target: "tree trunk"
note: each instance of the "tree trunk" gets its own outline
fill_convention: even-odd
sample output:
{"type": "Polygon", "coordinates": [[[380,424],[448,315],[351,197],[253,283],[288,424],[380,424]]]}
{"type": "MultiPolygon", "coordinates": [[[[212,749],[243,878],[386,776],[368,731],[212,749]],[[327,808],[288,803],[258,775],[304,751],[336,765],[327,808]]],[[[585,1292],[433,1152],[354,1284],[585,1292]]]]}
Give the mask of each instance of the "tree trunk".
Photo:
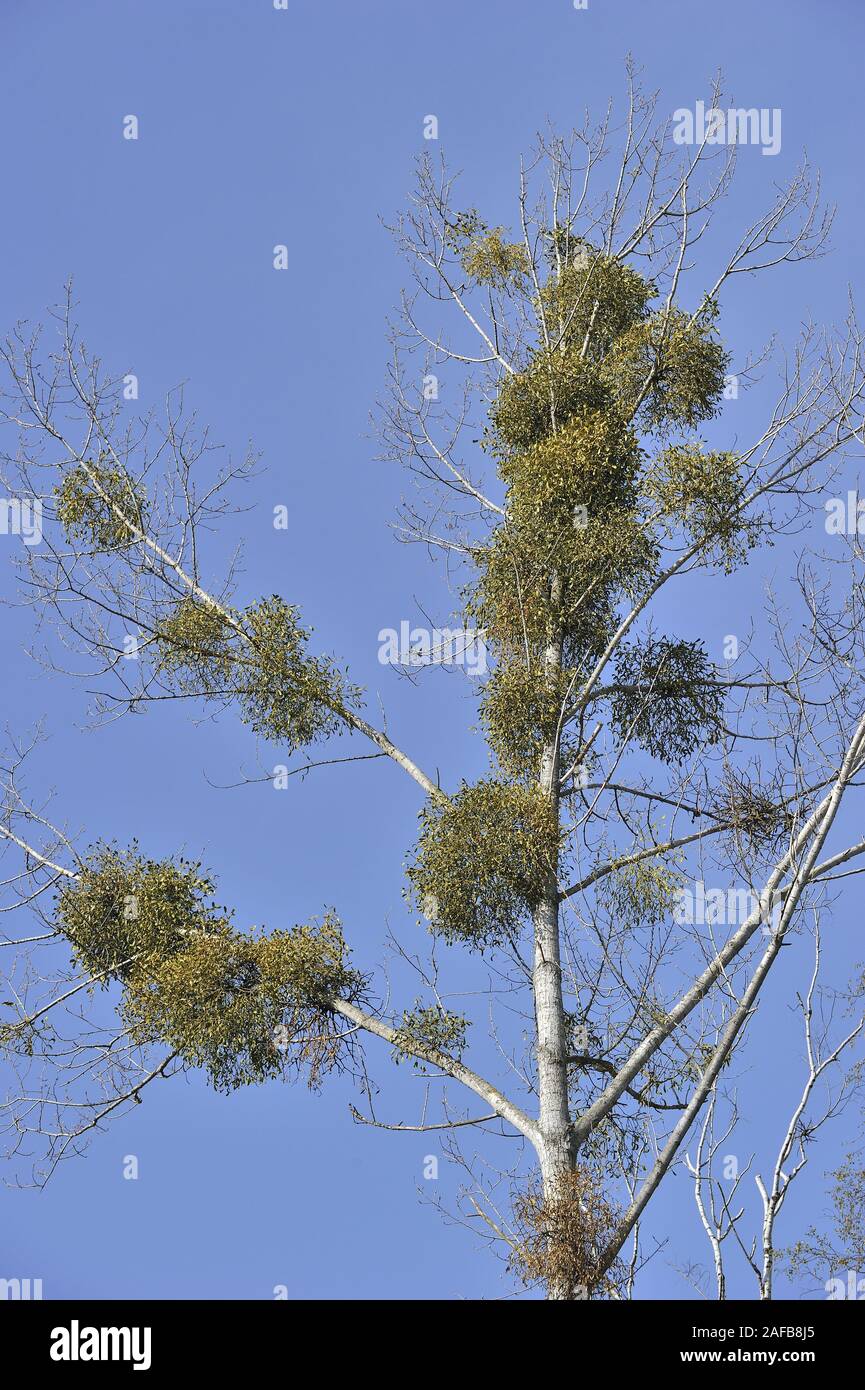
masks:
{"type": "MultiPolygon", "coordinates": [[[[533,973],[537,1038],[536,1051],[539,1095],[540,1159],[544,1201],[555,1199],[560,1179],[572,1171],[575,1158],[568,1099],[567,1062],[567,1041],[564,1020],[559,953],[558,902],[548,900],[539,905],[535,915],[535,953],[533,973]]],[[[548,1299],[570,1298],[572,1292],[548,1280],[548,1299]]]]}
{"type": "Polygon", "coordinates": [[[762,1301],[772,1301],[773,1295],[774,1256],[773,1237],[774,1219],[777,1211],[774,1192],[768,1199],[767,1208],[764,1218],[762,1237],[762,1269],[760,1281],[760,1296],[762,1301]]]}
{"type": "MultiPolygon", "coordinates": [[[[533,986],[536,1024],[536,1053],[539,1099],[540,1159],[544,1199],[549,1200],[555,1193],[559,1179],[573,1170],[575,1155],[568,1096],[568,1043],[563,999],[560,957],[558,863],[550,865],[544,897],[534,912],[534,940],[533,986]]],[[[540,769],[540,788],[549,799],[558,823],[560,762],[558,739],[544,747],[540,769]]],[[[545,656],[545,667],[550,677],[556,677],[561,666],[562,647],[561,638],[559,634],[550,641],[545,656]]],[[[570,1297],[569,1291],[548,1283],[548,1297],[554,1299],[570,1297]]],[[[557,584],[554,579],[552,587],[555,602],[557,584]]]]}
{"type": "Polygon", "coordinates": [[[539,1125],[541,1136],[541,1163],[545,1195],[548,1187],[560,1176],[571,1171],[574,1164],[574,1146],[568,1101],[567,1048],[559,955],[558,904],[547,900],[539,906],[535,915],[535,953],[533,973],[537,1038],[536,1050],[539,1094],[539,1125]]]}

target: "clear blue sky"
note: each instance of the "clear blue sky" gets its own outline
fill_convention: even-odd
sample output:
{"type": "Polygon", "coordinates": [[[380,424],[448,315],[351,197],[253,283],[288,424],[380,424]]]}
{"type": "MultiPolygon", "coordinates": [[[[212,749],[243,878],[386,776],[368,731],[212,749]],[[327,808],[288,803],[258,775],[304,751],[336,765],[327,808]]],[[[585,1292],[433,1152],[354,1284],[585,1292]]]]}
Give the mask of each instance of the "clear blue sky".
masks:
{"type": "MultiPolygon", "coordinates": [[[[415,692],[377,664],[377,633],[441,599],[421,551],[398,546],[387,529],[405,482],[395,469],[376,462],[367,416],[385,381],[387,319],[408,276],[381,222],[405,202],[426,113],[438,115],[442,149],[465,176],[466,201],[508,220],[520,154],[547,117],[563,128],[624,92],[623,58],[630,49],[671,110],[705,96],[712,72],[722,67],[735,104],[783,109],[783,149],[775,160],[744,150],[736,194],[724,216],[737,229],[753,201],[790,174],[803,147],[824,173],[826,194],[840,205],[830,259],[741,288],[726,307],[725,333],[740,353],[778,333],[792,343],[804,318],[842,318],[847,284],[862,283],[862,61],[865,11],[858,0],[730,0],[715,6],[665,0],[594,0],[580,13],[566,0],[366,0],[291,0],[286,13],[264,0],[3,0],[0,16],[0,120],[4,151],[0,327],[42,315],[72,273],[86,340],[113,368],[138,374],[144,410],[180,381],[214,436],[238,452],[252,440],[268,469],[253,483],[241,529],[249,540],[243,600],[277,591],[300,606],[323,640],[388,707],[392,727],[447,784],[482,771],[465,683],[436,673],[415,692]],[[287,244],[293,272],[272,270],[273,244],[287,244]],[[289,532],[272,530],[271,508],[289,506],[289,532]],[[121,139],[126,114],[140,117],[139,141],[121,139]]],[[[0,1273],[43,1278],[46,1296],[268,1298],[277,1283],[297,1297],[500,1296],[510,1288],[499,1265],[416,1197],[431,1139],[356,1129],[348,1116],[349,1088],[338,1083],[319,1096],[276,1084],[224,1099],[196,1077],[150,1088],[144,1106],[97,1138],[85,1159],[63,1166],[45,1193],[0,1193],[0,1273]],[[140,1180],[123,1181],[122,1157],[139,1156],[140,1180]]],[[[207,859],[240,920],[278,925],[336,906],[365,963],[375,962],[386,923],[410,935],[400,865],[415,836],[416,788],[383,762],[323,771],[279,794],[267,786],[214,791],[257,765],[254,739],[231,716],[194,728],[181,709],[155,710],[93,734],[80,731],[88,697],[80,685],[46,677],[24,656],[25,616],[4,609],[4,721],[20,730],[44,713],[51,740],[32,767],[31,786],[57,789],[56,813],[93,837],[138,838],[154,856],[184,849],[207,859]]],[[[715,648],[757,583],[757,573],[678,608],[681,629],[715,648]]],[[[682,1251],[706,1259],[690,1195],[675,1176],[657,1210],[682,1251]]],[[[408,1119],[420,1082],[370,1049],[385,1114],[408,1119]]],[[[790,1230],[821,1202],[821,1153],[790,1206],[790,1230]]],[[[677,1299],[691,1293],[662,1252],[643,1291],[677,1299]]],[[[767,1159],[781,1114],[767,1098],[746,1140],[767,1159]]]]}

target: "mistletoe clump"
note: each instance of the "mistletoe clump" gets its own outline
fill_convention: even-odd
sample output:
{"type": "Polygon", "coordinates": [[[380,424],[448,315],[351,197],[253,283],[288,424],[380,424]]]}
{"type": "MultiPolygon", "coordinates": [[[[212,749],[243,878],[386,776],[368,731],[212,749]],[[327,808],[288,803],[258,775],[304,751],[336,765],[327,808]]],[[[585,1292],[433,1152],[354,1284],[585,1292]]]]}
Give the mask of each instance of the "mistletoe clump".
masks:
{"type": "Polygon", "coordinates": [[[537,1186],[518,1195],[514,1203],[515,1237],[509,1266],[527,1286],[541,1282],[560,1299],[588,1299],[619,1294],[623,1283],[623,1270],[618,1260],[605,1269],[604,1255],[617,1228],[617,1211],[604,1196],[600,1182],[587,1168],[578,1167],[561,1175],[546,1196],[537,1186]]]}
{"type": "MultiPolygon", "coordinates": [[[[522,371],[504,377],[490,412],[490,427],[485,438],[485,446],[500,460],[519,454],[560,431],[580,410],[616,415],[611,385],[601,367],[618,339],[643,320],[655,288],[630,268],[593,250],[584,242],[569,263],[564,263],[558,276],[551,277],[541,290],[540,306],[548,326],[549,340],[532,352],[522,371]]],[[[629,423],[624,412],[619,412],[620,427],[629,423]]]]}
{"type": "Polygon", "coordinates": [[[727,771],[725,792],[718,802],[716,813],[730,822],[736,835],[746,838],[753,847],[774,845],[789,835],[795,826],[795,819],[780,788],[763,787],[750,779],[746,773],[737,773],[731,769],[727,771]]]}
{"type": "Polygon", "coordinates": [[[501,473],[509,488],[508,496],[510,523],[519,527],[522,521],[573,530],[576,506],[584,506],[589,514],[604,515],[612,508],[620,510],[635,506],[634,484],[640,464],[641,452],[634,432],[608,412],[579,409],[559,429],[501,466],[501,473]]]}
{"type": "Polygon", "coordinates": [[[450,1012],[439,1005],[425,1008],[420,1000],[416,1000],[414,1009],[404,1011],[401,1024],[396,1033],[393,1045],[393,1055],[396,1062],[408,1058],[417,1070],[423,1069],[425,1061],[432,1062],[431,1054],[425,1058],[417,1055],[418,1049],[429,1054],[440,1052],[459,1060],[467,1044],[467,1032],[469,1023],[465,1016],[450,1012]]]}
{"type": "Polygon", "coordinates": [[[664,516],[685,529],[692,541],[705,543],[708,552],[717,556],[728,574],[747,553],[747,546],[756,539],[758,527],[755,521],[743,522],[739,515],[743,492],[743,481],[737,456],[730,451],[704,452],[699,442],[671,446],[665,450],[647,475],[645,487],[646,496],[659,507],[664,516]]]}
{"type": "Polygon", "coordinates": [[[232,931],[190,938],[185,950],[132,975],[124,1004],[124,1013],[141,1042],[159,1041],[178,1053],[187,1065],[205,1068],[215,1089],[225,1092],[283,1074],[287,1067],[307,1065],[309,1084],[315,1088],[327,1072],[342,1066],[345,1056],[344,1032],[332,1007],[333,998],[356,999],[363,990],[363,978],[348,965],[348,951],[338,920],[328,916],[323,922],[265,935],[242,936],[232,931]]]}
{"type": "Polygon", "coordinates": [[[651,755],[669,763],[682,763],[701,741],[714,742],[720,737],[723,694],[716,681],[715,669],[699,642],[649,638],[643,644],[623,645],[617,655],[611,703],[612,722],[622,742],[634,739],[651,755]]]}
{"type": "Polygon", "coordinates": [[[481,703],[481,712],[487,729],[489,742],[502,768],[516,777],[537,773],[542,749],[553,740],[563,721],[563,710],[573,683],[570,673],[560,669],[545,673],[538,662],[527,663],[524,653],[506,653],[486,683],[481,703]]]}
{"type": "Polygon", "coordinates": [[[267,598],[238,613],[226,615],[189,595],[161,622],[157,632],[160,669],[185,693],[237,699],[242,718],[257,734],[299,748],[335,733],[342,724],[346,707],[360,696],[328,657],[310,657],[307,648],[311,633],[299,621],[298,610],[277,596],[267,598]]]}
{"type": "Polygon", "coordinates": [[[712,307],[697,319],[678,310],[659,311],[633,326],[614,343],[603,364],[601,374],[620,413],[627,419],[636,417],[645,429],[662,432],[677,428],[693,428],[715,415],[723,393],[729,357],[722,344],[714,337],[716,312],[712,307]]]}
{"type": "Polygon", "coordinates": [[[549,801],[537,788],[484,779],[473,785],[465,784],[450,801],[428,804],[421,813],[422,829],[414,860],[407,871],[416,902],[432,916],[431,928],[450,942],[462,941],[480,950],[513,938],[544,895],[555,872],[558,852],[559,828],[549,801]]]}
{"type": "Polygon", "coordinates": [[[656,571],[657,546],[634,512],[611,507],[596,514],[590,512],[585,525],[581,513],[562,525],[554,535],[520,511],[519,525],[498,527],[487,547],[474,552],[478,575],[466,608],[474,621],[483,628],[494,651],[520,653],[525,663],[527,645],[531,662],[537,669],[551,632],[561,630],[567,665],[601,654],[615,627],[616,602],[623,594],[633,597],[656,571]],[[554,585],[549,567],[539,563],[539,552],[556,564],[554,585]]]}
{"type": "MultiPolygon", "coordinates": [[[[550,275],[540,292],[546,335],[518,372],[505,374],[492,405],[484,442],[507,489],[505,519],[473,554],[478,573],[467,594],[467,616],[484,629],[495,666],[485,686],[480,709],[501,769],[522,780],[537,774],[540,753],[559,737],[566,758],[569,706],[580,703],[579,676],[603,654],[617,629],[621,602],[637,602],[657,574],[663,535],[679,527],[729,570],[752,535],[738,517],[742,483],[733,453],[707,454],[694,441],[671,445],[650,465],[638,431],[687,431],[715,413],[723,392],[727,355],[715,336],[716,307],[710,303],[699,315],[651,308],[657,287],[639,273],[561,228],[550,243],[550,275]]],[[[720,734],[721,697],[711,665],[695,643],[651,642],[619,651],[612,703],[613,726],[624,741],[635,740],[657,757],[680,763],[702,739],[713,740],[720,734]]]]}
{"type": "Polygon", "coordinates": [[[484,440],[486,449],[498,458],[507,458],[539,443],[553,431],[555,425],[565,423],[578,409],[601,410],[609,404],[609,391],[600,380],[596,370],[576,346],[559,350],[541,350],[535,353],[523,371],[504,377],[490,412],[490,425],[484,440]]]}
{"type": "Polygon", "coordinates": [[[218,684],[228,679],[235,659],[232,643],[235,635],[230,618],[213,605],[188,594],[160,620],[156,632],[158,651],[158,668],[160,672],[173,674],[192,691],[207,685],[208,681],[218,684]]]}
{"type": "Polygon", "coordinates": [[[139,1045],[163,1043],[188,1066],[204,1067],[216,1089],[227,1091],[283,1073],[288,1066],[308,1065],[311,1085],[343,1060],[344,1048],[332,1006],[334,998],[357,999],[363,991],[363,977],[350,967],[348,950],[338,921],[333,917],[287,930],[243,935],[234,930],[228,915],[212,903],[213,884],[196,863],[147,860],[133,847],[126,851],[102,846],[86,861],[77,879],[59,894],[56,917],[58,927],[71,944],[76,960],[103,983],[117,982],[124,988],[120,1011],[139,1045]]]}
{"type": "Polygon", "coordinates": [[[243,720],[264,737],[287,741],[294,749],[328,736],[340,726],[344,705],[357,697],[358,692],[350,687],[329,658],[312,658],[306,650],[311,633],[300,625],[296,608],[274,595],[247,609],[244,614],[244,625],[249,635],[249,648],[238,674],[238,692],[243,720]]]}
{"type": "Polygon", "coordinates": [[[70,540],[84,541],[98,551],[112,551],[131,544],[140,537],[145,525],[145,497],[141,488],[112,456],[102,453],[97,460],[78,464],[64,472],[61,484],[54,489],[56,512],[70,540]]]}
{"type": "Polygon", "coordinates": [[[478,284],[503,289],[511,282],[525,275],[528,271],[528,259],[524,247],[517,243],[508,243],[503,240],[503,228],[495,228],[472,239],[461,256],[461,262],[467,275],[478,284]]]}
{"type": "Polygon", "coordinates": [[[504,240],[504,227],[491,228],[485,225],[475,210],[458,214],[445,228],[445,242],[455,253],[464,272],[475,284],[502,291],[528,274],[529,261],[524,245],[517,243],[509,243],[504,240]]]}
{"type": "Polygon", "coordinates": [[[582,242],[560,269],[541,289],[541,305],[558,347],[575,348],[590,362],[601,362],[622,337],[646,319],[649,303],[656,295],[655,285],[615,257],[605,255],[586,242],[582,242]]]}
{"type": "Polygon", "coordinates": [[[99,976],[107,985],[112,979],[129,980],[132,974],[154,961],[163,960],[186,948],[191,934],[220,934],[228,928],[228,916],[212,902],[213,883],[201,870],[201,864],[185,860],[156,862],[141,855],[135,843],[125,851],[111,845],[98,845],[85,861],[76,879],[70,881],[57,896],[56,917],[59,928],[72,945],[76,960],[93,976],[99,976]]]}
{"type": "Polygon", "coordinates": [[[630,928],[656,926],[667,918],[682,877],[665,863],[643,860],[635,863],[619,865],[601,880],[599,895],[619,928],[630,928]]]}

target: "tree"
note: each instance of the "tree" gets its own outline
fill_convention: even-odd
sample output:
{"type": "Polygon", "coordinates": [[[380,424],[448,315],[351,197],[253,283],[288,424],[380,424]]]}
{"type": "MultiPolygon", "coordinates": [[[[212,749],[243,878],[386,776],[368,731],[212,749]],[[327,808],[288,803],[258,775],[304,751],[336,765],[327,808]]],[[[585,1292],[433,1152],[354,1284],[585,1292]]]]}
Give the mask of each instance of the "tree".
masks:
{"type": "Polygon", "coordinates": [[[25,861],[7,883],[15,904],[39,916],[45,930],[7,940],[17,955],[2,1043],[26,1077],[4,1106],[15,1153],[42,1137],[37,1182],[158,1077],[202,1067],[220,1090],[304,1071],[314,1087],[342,1069],[364,1078],[371,1047],[461,1087],[475,1104],[456,1112],[444,1091],[440,1117],[384,1127],[440,1130],[469,1177],[460,1216],[502,1244],[514,1274],[557,1298],[629,1296],[644,1258],[637,1241],[641,1216],[740,1046],[769,973],[842,866],[865,851],[865,842],[826,844],[865,761],[860,553],[851,541],[841,595],[802,560],[797,578],[806,623],[798,640],[776,600],[769,603],[775,649],[715,663],[703,643],[663,629],[665,595],[697,572],[723,580],[769,542],[794,532],[862,432],[863,344],[852,313],[840,333],[804,329],[759,437],[711,449],[703,436],[731,387],[753,383],[762,356],[733,372],[718,329],[724,289],[735,279],[820,255],[831,224],[806,165],[695,289],[693,257],[733,179],[736,145],[681,147],[630,69],[627,118],[542,138],[520,175],[513,232],[459,203],[448,171],[422,158],[413,202],[393,230],[416,281],[394,333],[389,390],[379,412],[385,455],[405,464],[418,486],[399,533],[443,556],[460,590],[465,643],[480,643],[489,666],[479,703],[491,768],[481,780],[443,787],[368,714],[364,696],[335,659],[317,650],[297,608],[285,597],[241,595],[233,568],[212,582],[207,538],[254,459],[213,476],[207,443],[174,395],[164,421],[128,422],[120,384],[81,343],[68,294],[55,350],[24,326],[5,342],[5,421],[17,434],[4,459],[16,495],[43,501],[44,542],[23,547],[25,596],[52,614],[106,682],[96,713],[113,717],[163,698],[234,710],[258,737],[289,751],[288,776],[333,761],[386,757],[418,786],[420,831],[407,871],[407,892],[433,947],[429,965],[417,964],[423,996],[391,1008],[379,981],[351,964],[351,934],[334,915],[270,932],[239,929],[203,865],[101,841],[82,849],[26,799],[20,781],[26,746],[11,751],[3,834],[25,861]],[[501,1066],[490,1078],[469,1064],[471,1018],[448,1008],[441,947],[482,961],[501,1066]],[[465,1131],[519,1137],[492,1183],[456,1144],[465,1131]],[[78,1034],[60,1037],[51,1020],[80,1003],[78,1034]],[[349,750],[321,759],[313,751],[343,735],[349,750]],[[707,866],[728,891],[703,889],[707,866]],[[139,660],[123,661],[131,633],[139,660]]]}

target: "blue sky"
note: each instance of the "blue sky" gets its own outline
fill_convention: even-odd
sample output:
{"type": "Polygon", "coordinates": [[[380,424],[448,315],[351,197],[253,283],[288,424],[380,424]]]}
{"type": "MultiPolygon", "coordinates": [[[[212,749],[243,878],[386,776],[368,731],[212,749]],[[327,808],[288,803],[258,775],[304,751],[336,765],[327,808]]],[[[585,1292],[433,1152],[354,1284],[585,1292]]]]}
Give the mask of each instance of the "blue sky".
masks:
{"type": "MultiPolygon", "coordinates": [[[[200,419],[237,455],[252,441],[264,464],[228,534],[246,539],[244,599],[275,592],[298,604],[322,641],[387,708],[392,732],[449,784],[484,770],[466,683],[437,673],[414,689],[377,664],[378,631],[441,601],[440,577],[418,548],[398,546],[388,528],[405,485],[396,468],[378,462],[368,419],[387,369],[386,323],[408,275],[382,223],[406,202],[426,113],[438,115],[441,148],[464,177],[465,196],[495,222],[511,220],[519,156],[548,117],[561,128],[621,97],[629,49],[670,110],[701,98],[720,67],[736,105],[782,108],[784,145],[776,159],[743,150],[735,193],[723,215],[732,229],[791,172],[803,148],[823,173],[826,196],[840,205],[829,258],[739,287],[724,306],[723,332],[737,353],[762,346],[774,333],[792,343],[804,318],[843,318],[847,285],[862,283],[862,8],[857,0],[732,0],[714,7],[660,0],[593,0],[580,12],[567,0],[367,0],[292,0],[284,13],[267,0],[3,0],[0,22],[0,113],[5,151],[0,326],[43,315],[72,273],[85,340],[116,370],[136,373],[145,410],[181,380],[200,419]],[[286,244],[292,270],[275,273],[271,248],[286,244]],[[121,138],[126,114],[139,116],[140,139],[121,138]],[[270,525],[276,503],[289,507],[287,532],[270,525]]],[[[499,1264],[417,1198],[430,1139],[355,1128],[347,1112],[351,1089],[339,1082],[319,1096],[274,1084],[224,1099],[194,1077],[150,1088],[144,1105],[95,1140],[86,1158],[63,1166],[45,1192],[0,1193],[0,1272],[43,1278],[46,1297],[268,1298],[283,1283],[292,1297],[498,1297],[510,1291],[499,1264]],[[122,1159],[137,1154],[139,1181],[123,1180],[122,1159]]],[[[90,838],[138,839],[155,856],[184,849],[207,861],[241,920],[279,925],[336,907],[365,962],[375,962],[386,924],[410,934],[400,867],[415,836],[418,789],[384,762],[324,770],[278,794],[269,785],[214,790],[280,758],[229,716],[195,726],[181,709],[158,710],[88,733],[83,684],[49,677],[26,657],[27,615],[4,608],[4,722],[20,731],[44,714],[50,739],[33,762],[31,787],[56,790],[55,813],[90,838]]],[[[677,611],[683,635],[704,635],[712,651],[761,580],[750,572],[723,585],[695,587],[677,611]]],[[[681,1174],[658,1200],[659,1222],[695,1260],[706,1256],[681,1174]]],[[[407,1119],[421,1082],[370,1051],[387,1113],[407,1119]]],[[[662,1252],[642,1293],[679,1299],[692,1293],[662,1252]]],[[[821,1203],[820,1154],[790,1208],[791,1230],[821,1203]]],[[[779,1114],[768,1098],[747,1142],[772,1153],[779,1114]]],[[[746,431],[758,408],[745,401],[730,429],[746,431]]],[[[768,1047],[782,1010],[776,998],[765,1024],[768,1047]]]]}

